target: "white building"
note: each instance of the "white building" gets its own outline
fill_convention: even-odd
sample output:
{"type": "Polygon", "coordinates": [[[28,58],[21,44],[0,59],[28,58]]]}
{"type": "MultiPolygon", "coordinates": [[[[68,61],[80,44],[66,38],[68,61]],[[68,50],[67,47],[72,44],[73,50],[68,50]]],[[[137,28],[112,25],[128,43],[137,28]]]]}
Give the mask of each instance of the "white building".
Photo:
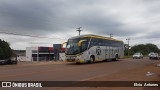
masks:
{"type": "Polygon", "coordinates": [[[66,57],[64,51],[63,53],[59,53],[59,60],[64,61],[66,60],[66,57]]]}
{"type": "Polygon", "coordinates": [[[26,61],[26,57],[21,55],[18,55],[17,57],[17,61],[26,61]]]}
{"type": "Polygon", "coordinates": [[[37,51],[38,53],[38,47],[27,47],[26,50],[26,61],[33,61],[33,54],[37,54],[37,57],[38,55],[37,51]]]}
{"type": "Polygon", "coordinates": [[[17,61],[26,61],[25,50],[13,50],[13,53],[17,55],[17,61]]]}

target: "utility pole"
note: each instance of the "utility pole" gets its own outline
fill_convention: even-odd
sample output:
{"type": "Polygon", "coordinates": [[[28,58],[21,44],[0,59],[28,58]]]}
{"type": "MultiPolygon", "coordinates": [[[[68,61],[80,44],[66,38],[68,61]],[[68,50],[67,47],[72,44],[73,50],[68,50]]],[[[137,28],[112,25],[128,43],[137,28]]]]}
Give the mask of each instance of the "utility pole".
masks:
{"type": "Polygon", "coordinates": [[[113,34],[108,34],[111,39],[113,36],[113,34]]]}
{"type": "Polygon", "coordinates": [[[80,32],[84,30],[80,30],[82,27],[77,28],[75,29],[79,29],[75,31],[78,31],[79,33],[80,36],[80,32]]]}
{"type": "Polygon", "coordinates": [[[130,38],[125,39],[128,41],[128,57],[129,55],[129,46],[130,48],[129,44],[130,38]]]}

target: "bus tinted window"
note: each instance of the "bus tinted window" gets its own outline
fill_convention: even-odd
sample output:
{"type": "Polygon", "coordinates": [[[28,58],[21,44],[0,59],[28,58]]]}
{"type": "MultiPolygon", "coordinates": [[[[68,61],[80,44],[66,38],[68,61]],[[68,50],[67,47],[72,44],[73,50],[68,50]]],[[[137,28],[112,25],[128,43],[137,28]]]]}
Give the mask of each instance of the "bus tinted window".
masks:
{"type": "Polygon", "coordinates": [[[90,47],[93,46],[106,46],[119,47],[123,45],[123,43],[121,42],[110,40],[102,39],[96,38],[92,38],[91,42],[90,43],[90,47]]]}

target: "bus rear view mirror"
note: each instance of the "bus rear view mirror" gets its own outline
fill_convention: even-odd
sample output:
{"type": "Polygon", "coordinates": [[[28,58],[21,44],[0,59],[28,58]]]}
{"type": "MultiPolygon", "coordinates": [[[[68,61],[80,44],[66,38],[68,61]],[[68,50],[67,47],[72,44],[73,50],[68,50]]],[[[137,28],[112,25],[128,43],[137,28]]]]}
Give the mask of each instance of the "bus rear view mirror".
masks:
{"type": "Polygon", "coordinates": [[[78,42],[78,46],[81,46],[83,41],[84,42],[87,40],[81,40],[78,42]]]}

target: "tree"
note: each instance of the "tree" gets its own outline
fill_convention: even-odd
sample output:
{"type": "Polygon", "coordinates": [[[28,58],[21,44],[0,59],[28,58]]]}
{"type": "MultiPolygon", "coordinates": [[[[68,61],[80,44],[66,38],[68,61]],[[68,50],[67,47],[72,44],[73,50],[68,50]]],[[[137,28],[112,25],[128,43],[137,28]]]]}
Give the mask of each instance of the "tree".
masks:
{"type": "Polygon", "coordinates": [[[11,57],[12,53],[12,51],[9,45],[9,43],[3,40],[3,42],[0,38],[0,59],[6,59],[11,57]]]}
{"type": "Polygon", "coordinates": [[[148,43],[150,44],[141,44],[133,46],[130,51],[131,51],[130,54],[132,55],[137,52],[140,52],[145,55],[148,55],[148,53],[153,52],[159,53],[159,49],[156,45],[152,44],[148,43]]]}

